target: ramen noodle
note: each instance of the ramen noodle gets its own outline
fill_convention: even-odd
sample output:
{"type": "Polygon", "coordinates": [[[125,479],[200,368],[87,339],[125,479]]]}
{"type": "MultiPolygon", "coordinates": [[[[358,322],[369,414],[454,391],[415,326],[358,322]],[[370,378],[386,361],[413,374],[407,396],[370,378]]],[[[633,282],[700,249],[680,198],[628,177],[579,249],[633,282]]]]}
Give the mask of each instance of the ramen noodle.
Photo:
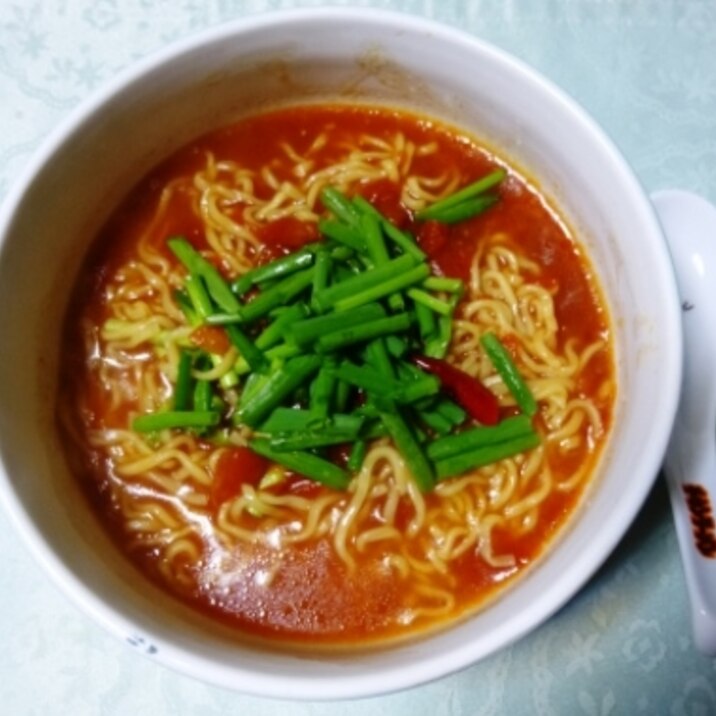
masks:
{"type": "MultiPolygon", "coordinates": [[[[293,643],[368,644],[424,633],[480,609],[537,561],[575,511],[609,433],[615,396],[611,335],[598,286],[581,247],[534,185],[464,133],[429,119],[387,109],[337,106],[310,106],[273,111],[207,134],[170,157],[141,181],[103,227],[80,274],[66,321],[58,412],[70,463],[118,545],[146,575],[183,601],[247,633],[293,643]],[[431,301],[433,322],[451,306],[443,360],[493,396],[500,421],[525,420],[534,439],[525,449],[480,466],[456,470],[425,488],[394,431],[377,429],[360,442],[364,451],[349,470],[350,443],[301,451],[336,465],[348,478],[341,486],[323,484],[258,451],[262,427],[235,419],[251,380],[246,345],[229,339],[228,325],[190,317],[180,299],[187,289],[187,267],[170,248],[177,236],[231,285],[280,258],[329,242],[322,229],[331,219],[326,188],[351,201],[359,196],[424,254],[432,276],[461,280],[460,293],[445,291],[457,282],[426,282],[436,290],[375,299],[381,312],[406,314],[404,330],[415,331],[419,300],[431,301]],[[184,356],[199,353],[212,359],[189,364],[191,384],[218,386],[207,414],[222,416],[219,426],[138,430],[142,417],[164,413],[175,397],[184,356]],[[490,173],[501,177],[484,211],[454,222],[427,218],[426,209],[490,173]],[[486,334],[496,338],[535,402],[534,414],[527,416],[487,348],[486,334]]],[[[434,456],[427,444],[439,438],[441,421],[414,401],[399,410],[425,418],[409,430],[417,450],[434,456]]],[[[459,401],[440,403],[455,433],[473,428],[459,401]]],[[[298,386],[283,408],[305,414],[306,386],[298,386]]],[[[250,341],[286,308],[278,306],[247,329],[250,341]]],[[[271,287],[267,281],[235,299],[247,307],[271,287]]],[[[346,275],[357,260],[342,246],[346,275]]],[[[367,406],[354,398],[350,409],[366,415],[367,406]]]]}

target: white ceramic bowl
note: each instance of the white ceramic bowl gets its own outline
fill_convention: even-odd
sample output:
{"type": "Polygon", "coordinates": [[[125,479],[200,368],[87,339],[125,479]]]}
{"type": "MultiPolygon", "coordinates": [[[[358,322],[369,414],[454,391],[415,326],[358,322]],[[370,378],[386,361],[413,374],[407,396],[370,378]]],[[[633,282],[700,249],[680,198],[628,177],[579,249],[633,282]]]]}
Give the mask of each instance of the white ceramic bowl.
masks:
{"type": "Polygon", "coordinates": [[[527,67],[503,53],[459,32],[405,16],[374,11],[321,9],[268,15],[213,29],[140,63],[71,115],[37,155],[9,195],[0,214],[0,337],[0,436],[3,466],[0,493],[12,520],[48,573],[77,604],[111,631],[168,666],[221,686],[268,696],[323,699],[376,694],[420,684],[466,666],[511,643],[545,620],[574,595],[615,547],[642,504],[659,469],[675,412],[681,373],[681,338],[677,294],[665,243],[648,199],[614,146],[576,104],[527,67]],[[137,576],[98,524],[66,467],[54,428],[53,414],[60,325],[71,283],[89,241],[111,208],[148,168],[199,133],[276,102],[314,101],[323,97],[376,102],[417,109],[456,123],[497,147],[504,157],[538,177],[587,248],[605,290],[614,325],[619,391],[613,434],[593,484],[576,518],[540,564],[492,606],[465,622],[421,641],[374,652],[340,653],[327,657],[276,652],[243,645],[137,576]]]}

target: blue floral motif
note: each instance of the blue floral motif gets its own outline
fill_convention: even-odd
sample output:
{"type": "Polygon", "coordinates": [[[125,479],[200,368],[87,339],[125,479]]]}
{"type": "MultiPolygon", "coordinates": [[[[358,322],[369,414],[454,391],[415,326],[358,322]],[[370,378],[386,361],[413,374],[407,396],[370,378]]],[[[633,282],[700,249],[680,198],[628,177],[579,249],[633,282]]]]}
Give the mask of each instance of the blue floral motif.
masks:
{"type": "Polygon", "coordinates": [[[52,63],[47,78],[53,82],[60,82],[82,91],[91,90],[98,86],[100,82],[106,78],[107,74],[103,64],[93,60],[87,55],[76,60],[65,58],[59,58],[52,63]]]}
{"type": "Polygon", "coordinates": [[[599,633],[592,633],[585,638],[575,632],[571,636],[571,643],[566,650],[566,658],[567,662],[566,673],[569,677],[576,673],[582,677],[590,675],[594,673],[594,668],[597,663],[604,660],[604,655],[598,647],[599,639],[599,633]]]}
{"type": "Polygon", "coordinates": [[[116,0],[96,0],[95,2],[88,5],[82,14],[82,16],[91,26],[100,31],[106,31],[122,22],[122,14],[119,4],[116,0]]]}
{"type": "Polygon", "coordinates": [[[583,712],[587,716],[610,716],[615,713],[616,702],[614,694],[610,689],[598,700],[588,692],[583,690],[579,692],[578,700],[583,712]]]}
{"type": "Polygon", "coordinates": [[[683,694],[674,701],[671,710],[671,716],[709,716],[716,713],[716,680],[709,680],[703,676],[690,678],[684,685],[683,694]]]}
{"type": "Polygon", "coordinates": [[[4,29],[8,36],[14,37],[21,55],[36,59],[47,47],[46,35],[38,31],[33,19],[39,11],[38,4],[24,6],[16,6],[11,9],[10,20],[4,24],[4,29]]]}
{"type": "Polygon", "coordinates": [[[661,635],[661,627],[656,620],[646,621],[638,618],[630,625],[626,639],[622,648],[622,652],[627,663],[638,663],[640,669],[646,673],[653,671],[664,658],[667,650],[666,646],[661,635]]]}

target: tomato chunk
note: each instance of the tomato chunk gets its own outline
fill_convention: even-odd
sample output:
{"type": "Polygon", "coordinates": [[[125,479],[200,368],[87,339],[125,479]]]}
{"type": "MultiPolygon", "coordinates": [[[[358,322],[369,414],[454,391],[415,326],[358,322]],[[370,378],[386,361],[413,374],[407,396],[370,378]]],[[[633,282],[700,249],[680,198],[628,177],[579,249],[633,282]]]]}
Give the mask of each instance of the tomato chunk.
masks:
{"type": "Polygon", "coordinates": [[[235,447],[229,449],[222,454],[218,461],[214,472],[210,498],[210,504],[215,509],[228,500],[238,495],[241,491],[241,485],[246,484],[256,487],[270,466],[270,461],[254,452],[247,447],[235,447]]]}
{"type": "Polygon", "coordinates": [[[193,330],[189,337],[190,342],[197,347],[209,353],[219,355],[223,355],[230,349],[231,344],[224,329],[217,326],[202,325],[193,330]]]}
{"type": "Polygon", "coordinates": [[[448,225],[434,220],[428,220],[421,224],[416,236],[417,242],[420,247],[431,259],[435,259],[440,252],[444,249],[448,241],[450,234],[450,229],[448,225]]]}
{"type": "Polygon", "coordinates": [[[410,222],[410,214],[401,202],[401,189],[399,185],[387,179],[381,179],[366,184],[360,189],[360,194],[384,216],[399,228],[406,228],[410,222]]]}
{"type": "Polygon", "coordinates": [[[264,224],[258,232],[258,239],[263,245],[258,257],[258,263],[266,263],[276,258],[296,251],[309,243],[319,240],[319,232],[316,224],[312,222],[302,221],[290,216],[278,219],[264,224]]]}

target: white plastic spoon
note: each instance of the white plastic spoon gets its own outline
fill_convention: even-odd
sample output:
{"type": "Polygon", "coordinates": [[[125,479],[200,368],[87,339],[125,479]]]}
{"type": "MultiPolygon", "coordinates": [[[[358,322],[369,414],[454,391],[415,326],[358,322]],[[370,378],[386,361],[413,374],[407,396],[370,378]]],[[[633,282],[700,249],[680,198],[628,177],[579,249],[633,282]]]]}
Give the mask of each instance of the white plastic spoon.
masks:
{"type": "Polygon", "coordinates": [[[674,190],[655,193],[651,196],[670,247],[682,304],[684,343],[684,375],[680,403],[664,465],[691,604],[695,645],[705,654],[716,656],[716,208],[704,199],[687,192],[674,190]]]}

